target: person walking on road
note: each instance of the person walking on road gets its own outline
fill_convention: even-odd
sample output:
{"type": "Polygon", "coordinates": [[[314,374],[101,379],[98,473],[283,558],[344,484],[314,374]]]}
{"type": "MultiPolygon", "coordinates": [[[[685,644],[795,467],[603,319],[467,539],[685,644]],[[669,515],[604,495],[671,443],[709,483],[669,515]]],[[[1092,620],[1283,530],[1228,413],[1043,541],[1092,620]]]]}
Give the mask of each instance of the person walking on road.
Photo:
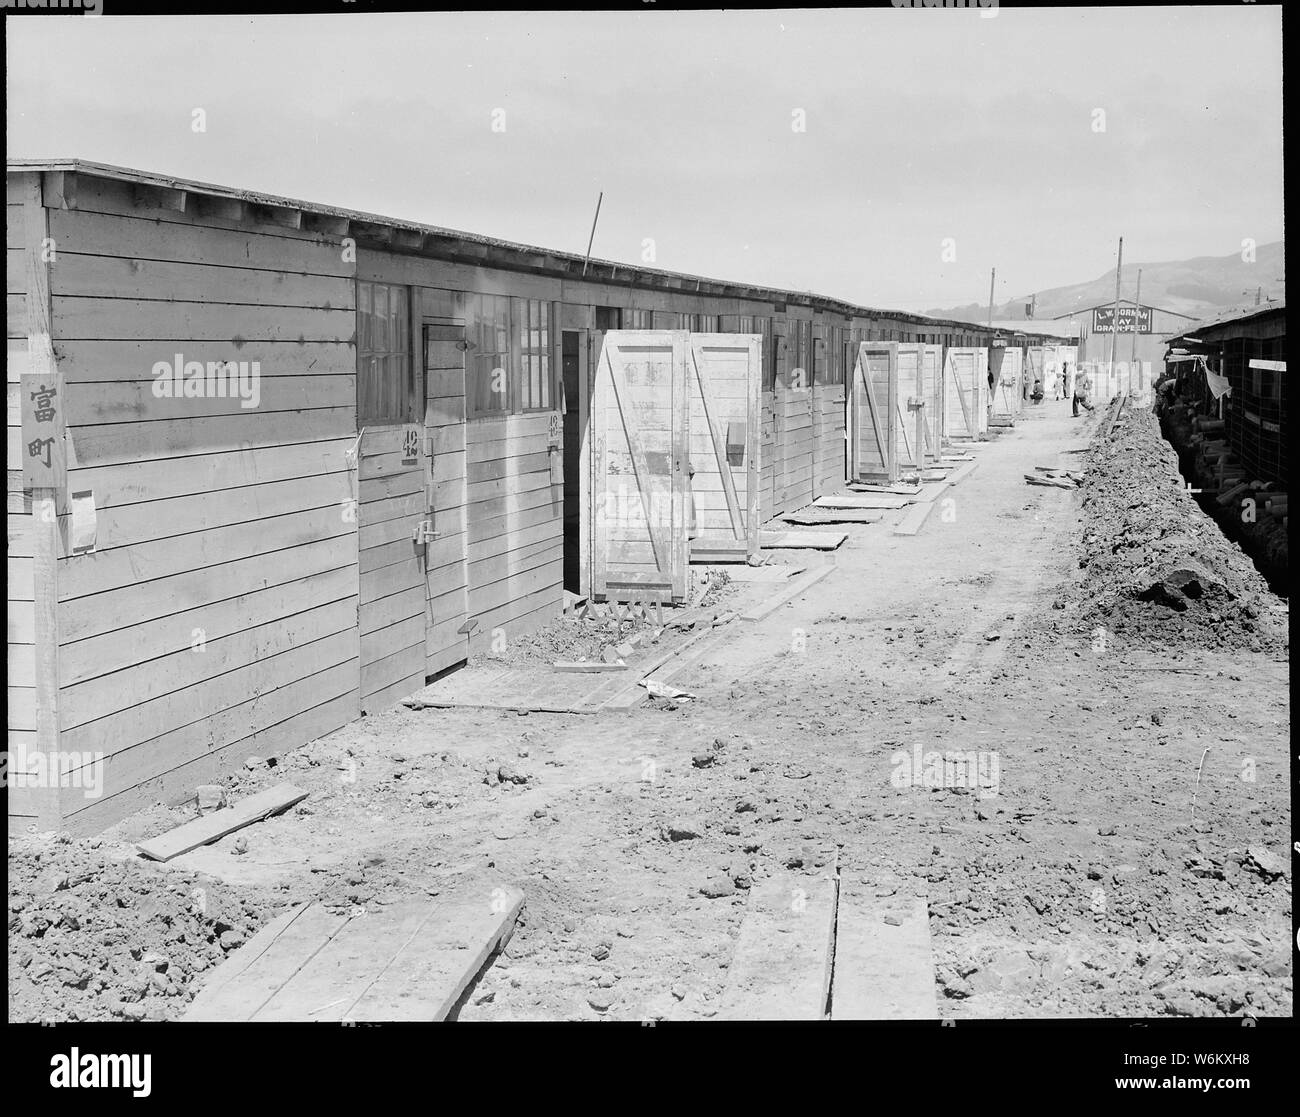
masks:
{"type": "Polygon", "coordinates": [[[1073,400],[1073,416],[1078,417],[1080,404],[1090,412],[1095,410],[1088,399],[1088,393],[1090,388],[1089,377],[1085,374],[1081,375],[1076,372],[1075,385],[1073,400]]]}

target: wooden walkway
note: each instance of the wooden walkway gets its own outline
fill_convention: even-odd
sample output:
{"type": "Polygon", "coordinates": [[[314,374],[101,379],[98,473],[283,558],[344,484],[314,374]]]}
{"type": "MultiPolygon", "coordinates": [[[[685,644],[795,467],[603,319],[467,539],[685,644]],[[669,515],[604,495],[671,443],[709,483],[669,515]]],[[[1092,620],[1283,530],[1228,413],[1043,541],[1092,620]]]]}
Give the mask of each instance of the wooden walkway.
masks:
{"type": "Polygon", "coordinates": [[[209,978],[181,1020],[209,1022],[356,1022],[439,1021],[447,1018],[475,978],[513,930],[524,896],[517,888],[478,882],[464,884],[447,894],[353,914],[331,912],[318,904],[302,905],[278,917],[231,955],[209,978]]]}

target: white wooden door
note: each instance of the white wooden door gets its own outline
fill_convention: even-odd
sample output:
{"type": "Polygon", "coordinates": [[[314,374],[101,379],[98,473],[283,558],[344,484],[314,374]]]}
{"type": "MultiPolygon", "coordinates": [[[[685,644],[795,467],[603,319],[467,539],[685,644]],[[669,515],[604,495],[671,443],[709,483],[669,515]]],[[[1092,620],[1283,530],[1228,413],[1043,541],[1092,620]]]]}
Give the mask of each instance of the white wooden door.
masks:
{"type": "Polygon", "coordinates": [[[894,481],[898,479],[897,426],[895,419],[899,386],[897,342],[861,342],[858,347],[850,390],[846,394],[846,435],[849,445],[849,479],[861,481],[894,481]]]}
{"type": "Polygon", "coordinates": [[[696,522],[696,536],[690,542],[691,557],[706,562],[710,557],[751,556],[758,553],[760,450],[759,419],[759,394],[761,383],[761,335],[693,333],[689,335],[689,453],[694,472],[689,481],[696,522]]]}
{"type": "Polygon", "coordinates": [[[605,333],[593,375],[589,436],[591,549],[591,595],[598,599],[627,600],[679,600],[685,597],[688,558],[687,449],[689,395],[687,390],[688,344],[685,331],[619,331],[605,333]]]}
{"type": "Polygon", "coordinates": [[[945,398],[948,434],[951,439],[976,440],[986,423],[987,393],[986,371],[982,368],[979,357],[983,350],[975,347],[951,347],[946,352],[944,375],[946,386],[945,398]]]}

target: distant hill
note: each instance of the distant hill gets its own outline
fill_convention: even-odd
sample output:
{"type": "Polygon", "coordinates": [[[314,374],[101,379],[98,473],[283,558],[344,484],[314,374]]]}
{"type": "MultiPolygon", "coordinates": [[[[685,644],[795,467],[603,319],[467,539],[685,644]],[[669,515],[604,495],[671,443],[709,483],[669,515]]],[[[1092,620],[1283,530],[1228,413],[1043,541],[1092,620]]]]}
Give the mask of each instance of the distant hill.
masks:
{"type": "MultiPolygon", "coordinates": [[[[1133,299],[1138,269],[1142,268],[1141,303],[1199,318],[1214,316],[1232,308],[1253,305],[1256,289],[1262,286],[1264,299],[1282,300],[1285,296],[1284,241],[1257,246],[1255,263],[1244,263],[1238,254],[1219,257],[1208,256],[1173,262],[1123,264],[1121,280],[1121,299],[1133,299]]],[[[1035,320],[1049,319],[1114,300],[1115,278],[1113,270],[1087,282],[1037,292],[1035,320]]],[[[989,306],[973,303],[966,306],[930,309],[928,315],[978,322],[987,320],[989,306]]],[[[994,306],[994,320],[1024,320],[1028,293],[994,306]]]]}

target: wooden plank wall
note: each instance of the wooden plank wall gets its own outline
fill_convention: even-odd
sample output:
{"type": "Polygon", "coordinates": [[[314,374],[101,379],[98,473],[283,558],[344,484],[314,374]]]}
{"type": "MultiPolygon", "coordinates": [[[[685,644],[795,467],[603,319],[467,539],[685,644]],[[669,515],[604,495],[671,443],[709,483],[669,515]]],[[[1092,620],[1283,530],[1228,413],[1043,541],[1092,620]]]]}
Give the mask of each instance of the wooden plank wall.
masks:
{"type": "Polygon", "coordinates": [[[777,401],[782,410],[780,459],[784,494],[783,511],[794,511],[808,506],[813,500],[813,464],[815,452],[814,439],[812,324],[811,320],[791,315],[787,323],[784,365],[787,377],[778,383],[777,401]],[[802,370],[797,384],[796,370],[802,370]]]}
{"type": "Polygon", "coordinates": [[[38,824],[52,804],[57,811],[57,795],[25,778],[17,769],[14,759],[38,748],[36,717],[36,649],[34,525],[30,498],[24,498],[22,479],[22,449],[19,380],[28,363],[24,199],[31,190],[33,175],[11,175],[7,180],[6,229],[7,323],[7,649],[7,739],[10,754],[8,796],[9,826],[11,834],[38,824]]]}
{"type": "Polygon", "coordinates": [[[424,517],[427,496],[421,433],[421,458],[413,465],[404,462],[402,445],[404,424],[367,425],[360,441],[358,542],[359,556],[360,709],[364,714],[376,713],[423,687],[425,679],[425,624],[427,593],[424,550],[414,540],[413,529],[424,517]]]}
{"type": "Polygon", "coordinates": [[[815,421],[816,474],[814,497],[832,493],[843,487],[845,480],[845,386],[841,384],[828,384],[815,387],[813,408],[815,421]]]}
{"type": "Polygon", "coordinates": [[[148,802],[182,797],[252,753],[272,755],[344,725],[359,714],[356,476],[346,455],[356,437],[354,267],[332,240],[309,232],[166,208],[114,181],[80,180],[72,208],[51,208],[49,218],[59,257],[51,272],[55,350],[69,388],[68,427],[76,465],[68,470],[71,490],[93,490],[99,518],[96,550],[61,560],[59,572],[62,747],[105,752],[105,785],[101,798],[64,805],[67,829],[102,825],[148,802]],[[159,398],[152,393],[152,365],[179,353],[187,360],[260,362],[260,404],[245,409],[238,398],[159,398]]]}
{"type": "Polygon", "coordinates": [[[780,514],[784,510],[783,491],[778,481],[781,471],[777,463],[777,421],[775,411],[776,392],[772,391],[762,391],[760,398],[760,521],[765,522],[780,514]]]}
{"type": "Polygon", "coordinates": [[[465,427],[466,439],[469,613],[479,626],[470,641],[471,652],[488,651],[494,639],[507,641],[559,617],[563,604],[563,487],[550,481],[549,413],[524,414],[471,420],[465,427]]]}

